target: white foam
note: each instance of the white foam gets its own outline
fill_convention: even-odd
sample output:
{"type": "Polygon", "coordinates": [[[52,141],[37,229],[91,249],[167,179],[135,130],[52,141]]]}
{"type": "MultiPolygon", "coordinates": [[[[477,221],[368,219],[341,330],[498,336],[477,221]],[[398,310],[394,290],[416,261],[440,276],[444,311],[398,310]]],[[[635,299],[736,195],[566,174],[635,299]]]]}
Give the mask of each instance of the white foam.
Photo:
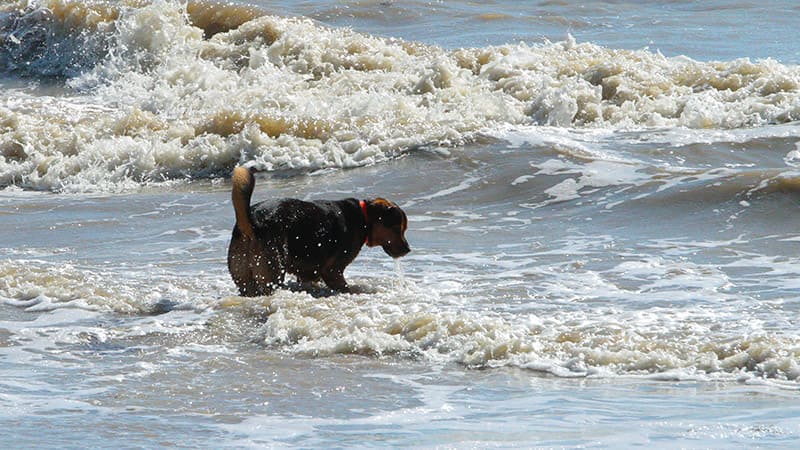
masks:
{"type": "MultiPolygon", "coordinates": [[[[258,339],[270,347],[289,354],[322,357],[338,354],[354,354],[422,359],[435,364],[456,363],[471,367],[513,366],[549,373],[560,377],[659,376],[704,379],[734,380],[744,375],[749,378],[767,377],[790,382],[798,378],[797,353],[800,342],[795,334],[781,335],[766,331],[756,319],[740,317],[741,312],[716,309],[688,298],[671,298],[671,308],[655,306],[640,310],[621,311],[598,308],[592,311],[580,308],[565,308],[558,312],[541,314],[521,313],[507,314],[485,309],[476,310],[455,304],[443,297],[443,290],[416,287],[414,283],[392,284],[384,280],[375,292],[317,298],[305,292],[278,291],[269,297],[230,302],[224,307],[260,315],[266,312],[270,317],[257,332],[258,339]]],[[[712,297],[723,298],[705,280],[708,274],[677,274],[680,286],[692,285],[691,278],[696,278],[697,286],[688,288],[702,298],[704,288],[712,297]]],[[[658,305],[661,301],[657,293],[672,289],[655,276],[639,288],[640,295],[654,293],[651,305],[658,305]]],[[[629,277],[637,277],[635,263],[618,267],[629,277]]],[[[582,280],[588,295],[597,295],[599,288],[591,288],[592,281],[582,280]]],[[[665,279],[669,280],[674,269],[667,266],[653,270],[666,272],[665,279]]],[[[722,275],[717,285],[724,289],[725,279],[722,275]]],[[[652,272],[649,264],[642,274],[652,272]]]]}
{"type": "MultiPolygon", "coordinates": [[[[239,28],[205,39],[202,30],[189,24],[182,3],[165,0],[108,10],[78,2],[42,0],[41,4],[58,11],[53,21],[38,21],[31,7],[25,16],[32,26],[54,26],[53,50],[68,48],[60,57],[72,58],[85,42],[73,35],[89,35],[96,44],[79,63],[42,60],[39,75],[54,70],[73,76],[68,85],[78,91],[62,95],[27,97],[17,92],[4,93],[0,110],[0,184],[69,191],[129,190],[146,183],[227,173],[234,164],[245,163],[263,170],[289,169],[318,170],[374,164],[423,145],[453,146],[472,140],[477,134],[516,127],[545,126],[542,131],[575,128],[609,131],[654,127],[669,130],[679,127],[714,129],[704,139],[728,139],[726,130],[800,120],[800,69],[771,61],[698,62],[687,58],[669,58],[649,52],[611,49],[571,40],[534,46],[523,44],[449,51],[436,47],[324,27],[306,19],[265,16],[246,21],[239,28]]],[[[789,133],[797,134],[794,126],[786,126],[789,133]]]]}
{"type": "MultiPolygon", "coordinates": [[[[385,278],[350,278],[358,293],[327,296],[322,293],[279,290],[269,297],[217,299],[225,289],[207,281],[148,274],[149,283],[113,272],[99,273],[64,264],[55,265],[31,259],[0,265],[0,296],[6,303],[37,315],[33,322],[4,323],[17,339],[36,336],[46,327],[48,340],[57,332],[61,342],[80,342],[88,336],[99,342],[157,334],[214,333],[242,335],[283,353],[317,357],[347,354],[420,360],[436,365],[455,363],[469,367],[518,367],[563,377],[678,376],[682,379],[749,380],[768,379],[783,387],[793,387],[799,377],[800,339],[789,321],[775,321],[757,311],[742,308],[742,296],[731,291],[731,281],[721,268],[688,263],[681,256],[631,259],[605,272],[540,263],[548,251],[531,255],[509,253],[495,259],[477,254],[452,254],[451,271],[414,272],[399,278],[392,272],[385,278]],[[88,319],[102,313],[149,314],[162,299],[189,305],[171,313],[138,319],[134,325],[117,330],[83,325],[88,319]],[[529,299],[478,299],[486,283],[495,284],[501,297],[505,285],[536,285],[529,299]],[[462,273],[459,264],[482,268],[486,274],[462,273]],[[631,305],[623,310],[611,306],[617,301],[631,305]]],[[[785,278],[797,261],[752,260],[730,263],[730,267],[775,267],[775,273],[757,271],[756,285],[763,276],[785,278]]],[[[179,347],[179,351],[223,353],[229,351],[225,341],[179,347]]],[[[560,245],[558,250],[569,254],[586,254],[579,248],[595,239],[587,237],[586,242],[560,245]]],[[[700,242],[698,246],[726,244],[700,242]]],[[[746,277],[736,283],[745,288],[746,277]]],[[[778,302],[769,308],[782,308],[778,302]]]]}
{"type": "Polygon", "coordinates": [[[196,292],[204,292],[214,280],[191,280],[178,276],[172,277],[150,272],[139,272],[123,266],[123,274],[112,270],[104,271],[68,263],[54,263],[31,259],[15,259],[0,262],[0,299],[7,304],[19,307],[31,312],[41,312],[65,309],[79,309],[91,311],[113,311],[119,313],[148,314],[158,309],[161,302],[166,300],[172,305],[170,309],[188,308],[202,310],[210,299],[198,296],[196,292]],[[138,279],[137,275],[146,276],[147,280],[138,279]]]}

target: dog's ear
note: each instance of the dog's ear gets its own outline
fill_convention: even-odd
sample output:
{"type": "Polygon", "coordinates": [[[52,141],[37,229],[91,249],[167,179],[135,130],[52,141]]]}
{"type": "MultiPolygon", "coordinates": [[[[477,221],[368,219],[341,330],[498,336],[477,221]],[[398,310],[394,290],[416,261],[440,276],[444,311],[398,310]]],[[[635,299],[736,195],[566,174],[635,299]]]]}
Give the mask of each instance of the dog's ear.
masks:
{"type": "Polygon", "coordinates": [[[389,209],[397,206],[392,202],[383,198],[376,198],[372,200],[369,203],[378,208],[386,209],[389,209]]]}
{"type": "Polygon", "coordinates": [[[385,226],[401,225],[403,232],[407,226],[407,220],[405,214],[401,208],[393,202],[390,201],[383,198],[376,198],[368,202],[369,214],[373,221],[385,226]]]}
{"type": "Polygon", "coordinates": [[[390,201],[383,198],[376,198],[368,201],[368,207],[369,217],[373,218],[374,221],[381,223],[385,222],[386,220],[390,218],[393,209],[396,209],[396,205],[390,201]]]}

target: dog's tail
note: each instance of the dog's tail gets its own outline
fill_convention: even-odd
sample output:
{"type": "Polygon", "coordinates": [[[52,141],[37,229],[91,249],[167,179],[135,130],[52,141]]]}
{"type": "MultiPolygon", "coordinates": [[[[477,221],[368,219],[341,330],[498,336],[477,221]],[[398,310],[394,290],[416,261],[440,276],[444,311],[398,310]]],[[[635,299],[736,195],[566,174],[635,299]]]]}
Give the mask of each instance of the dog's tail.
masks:
{"type": "Polygon", "coordinates": [[[232,177],[232,199],[236,220],[236,225],[246,238],[251,239],[255,237],[250,215],[250,202],[255,183],[254,178],[250,170],[244,167],[239,166],[234,169],[232,177]]]}

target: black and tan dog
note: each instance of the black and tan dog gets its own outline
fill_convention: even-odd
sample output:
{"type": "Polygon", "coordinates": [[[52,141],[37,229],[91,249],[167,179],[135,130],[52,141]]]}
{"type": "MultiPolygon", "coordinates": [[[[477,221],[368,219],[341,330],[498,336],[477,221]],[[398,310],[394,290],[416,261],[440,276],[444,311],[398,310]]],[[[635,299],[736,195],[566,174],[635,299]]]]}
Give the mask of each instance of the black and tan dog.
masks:
{"type": "Polygon", "coordinates": [[[336,201],[316,201],[310,202],[294,199],[282,199],[249,205],[255,182],[250,170],[238,166],[233,173],[232,198],[236,219],[228,254],[228,268],[242,296],[266,295],[284,283],[285,273],[295,274],[300,282],[310,282],[322,279],[331,289],[346,292],[349,288],[343,274],[344,270],[355,258],[365,243],[371,247],[380,245],[388,255],[398,259],[411,251],[404,235],[407,228],[407,217],[401,208],[386,199],[358,200],[353,198],[336,201]]]}

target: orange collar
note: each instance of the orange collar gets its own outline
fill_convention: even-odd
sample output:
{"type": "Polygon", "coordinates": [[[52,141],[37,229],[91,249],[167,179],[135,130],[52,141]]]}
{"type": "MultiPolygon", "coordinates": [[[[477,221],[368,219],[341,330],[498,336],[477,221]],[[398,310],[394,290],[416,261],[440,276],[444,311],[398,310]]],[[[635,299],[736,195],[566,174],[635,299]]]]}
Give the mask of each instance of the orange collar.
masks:
{"type": "Polygon", "coordinates": [[[367,205],[365,200],[360,200],[360,202],[359,202],[364,218],[367,231],[365,239],[365,243],[369,246],[371,246],[370,239],[368,223],[369,223],[369,218],[367,210],[367,205]]]}

